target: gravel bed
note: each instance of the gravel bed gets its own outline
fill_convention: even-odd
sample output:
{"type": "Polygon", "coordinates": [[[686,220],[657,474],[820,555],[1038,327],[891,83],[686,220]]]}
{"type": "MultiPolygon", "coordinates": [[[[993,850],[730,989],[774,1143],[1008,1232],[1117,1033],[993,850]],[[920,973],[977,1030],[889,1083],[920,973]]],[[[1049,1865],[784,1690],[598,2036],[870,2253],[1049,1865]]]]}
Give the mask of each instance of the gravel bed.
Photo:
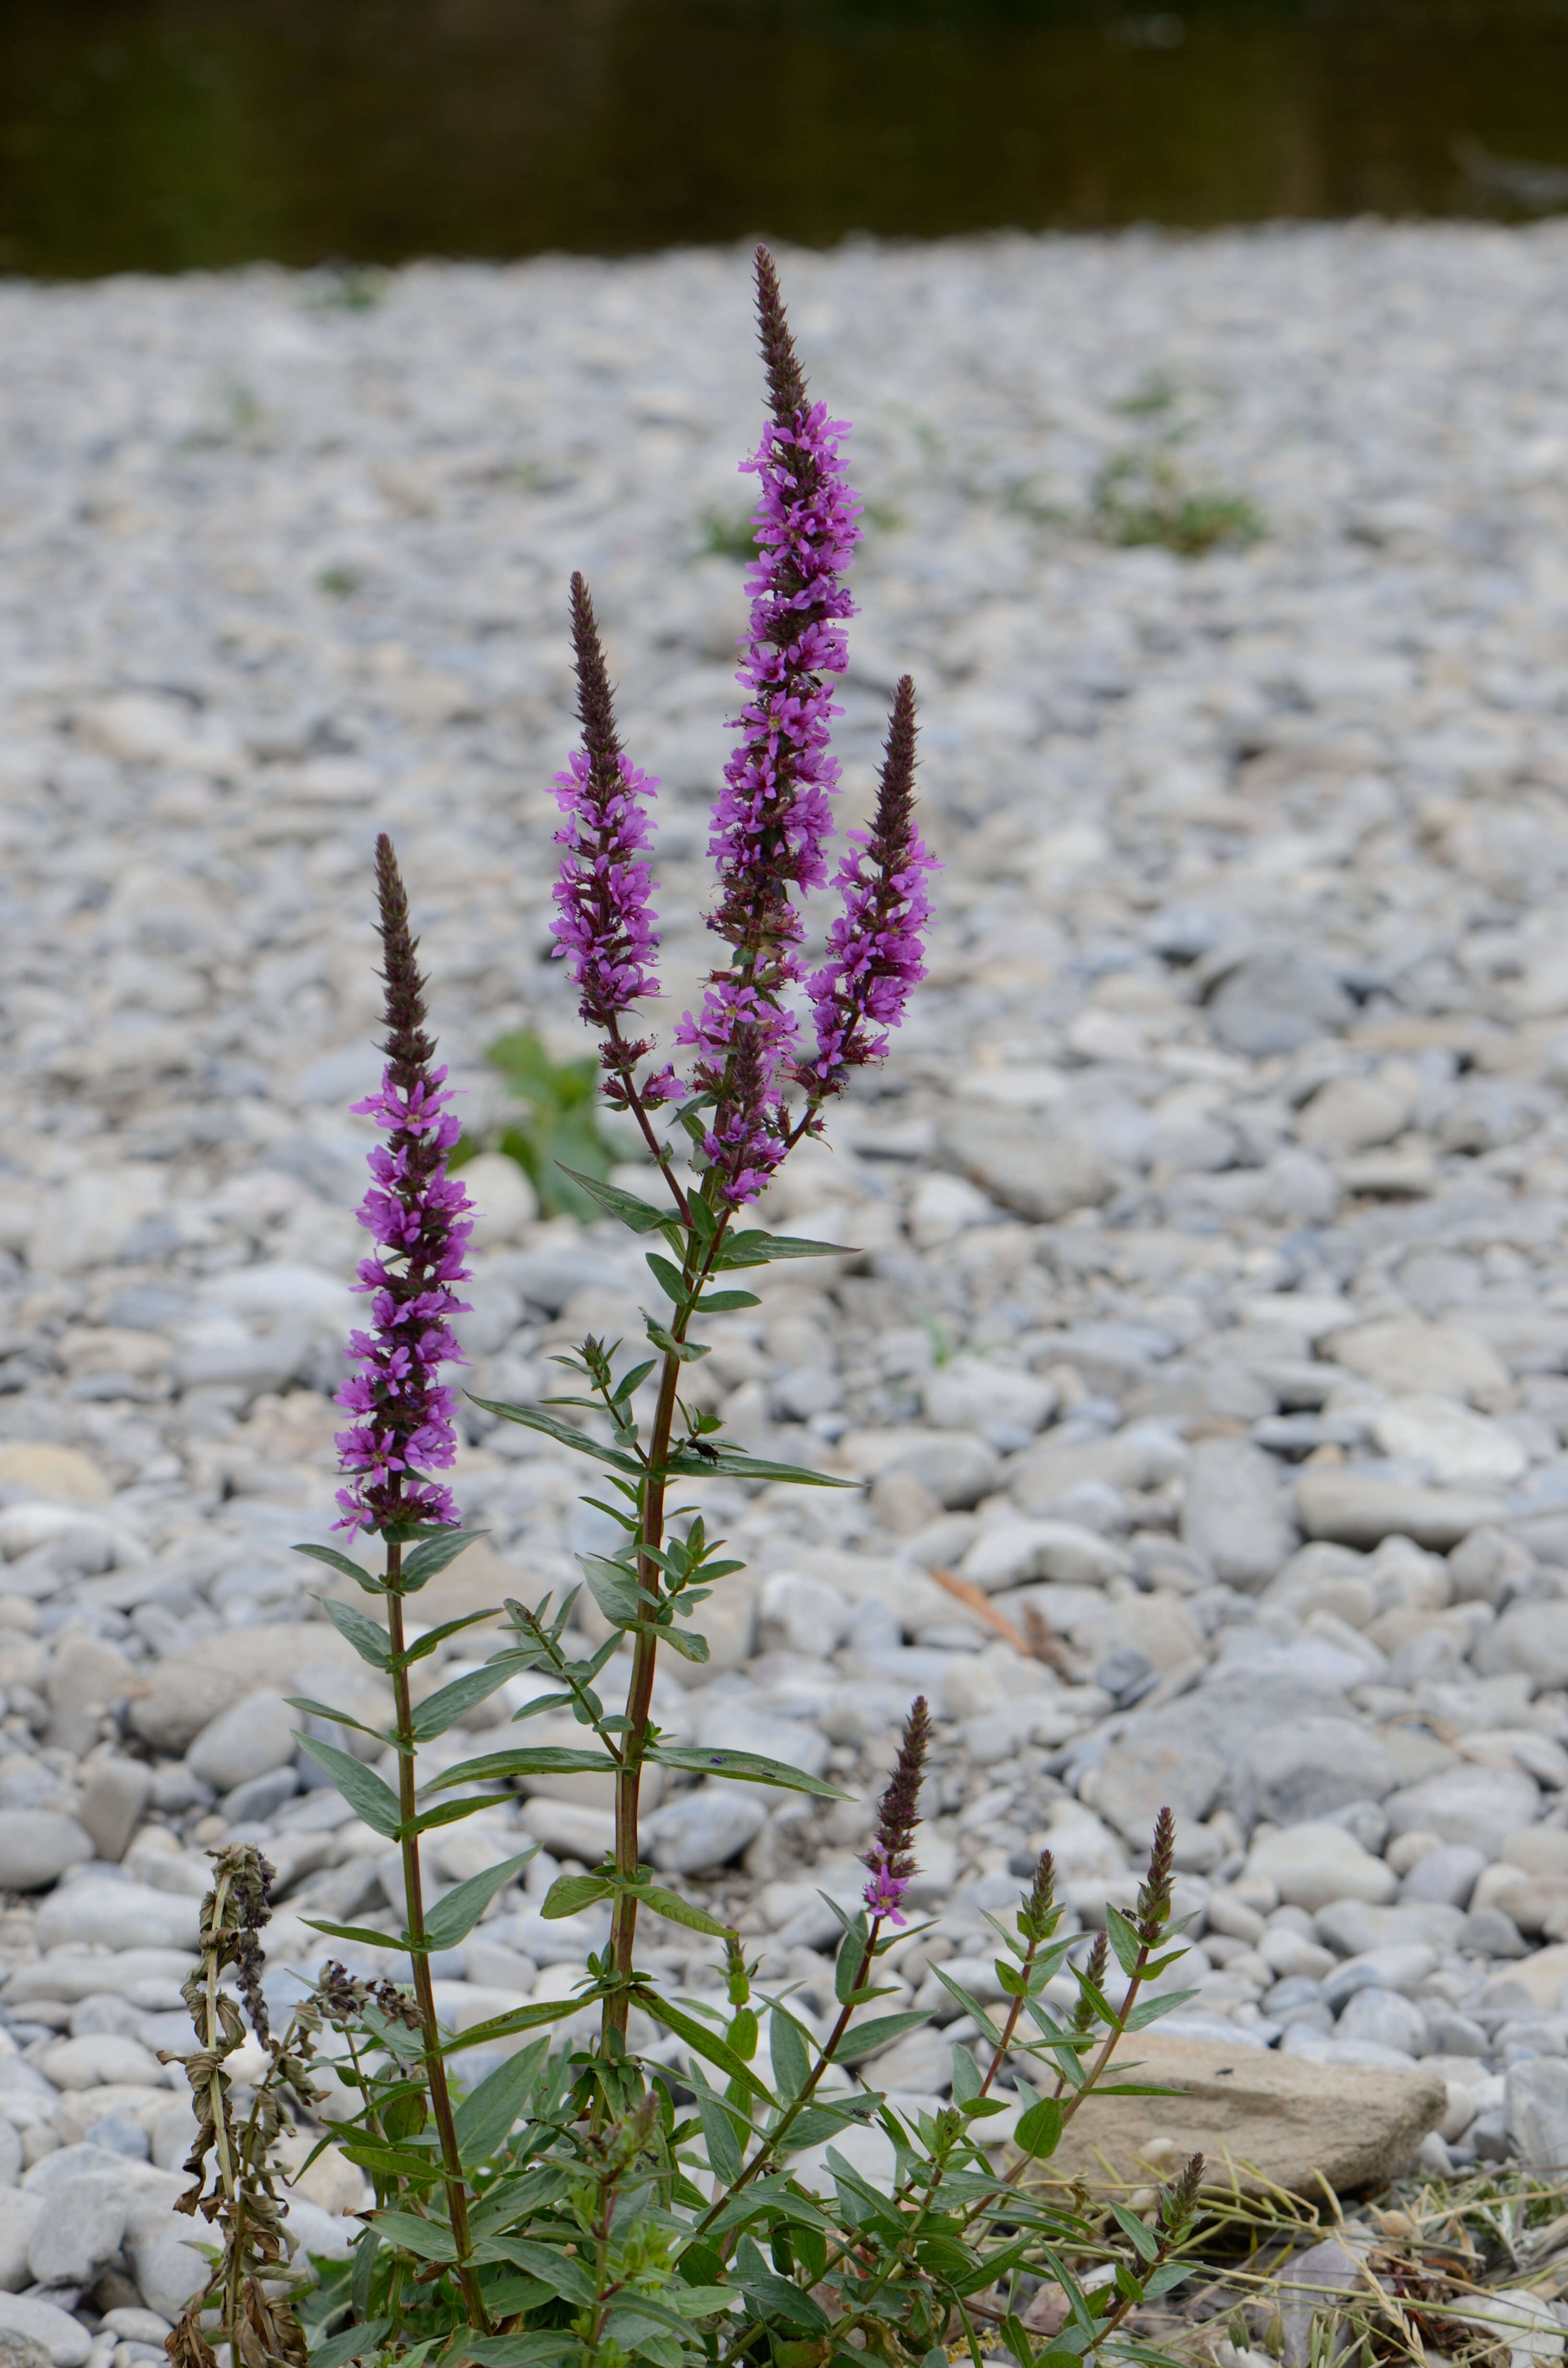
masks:
{"type": "MultiPolygon", "coordinates": [[[[1568,2157],[1568,230],[1334,226],[1172,241],[1002,239],[783,258],[793,317],[816,392],[856,424],[856,481],[871,504],[840,746],[861,810],[892,682],[916,676],[926,815],[944,870],[929,976],[892,1055],[806,1147],[765,1205],[773,1223],[848,1246],[827,1262],[773,1269],[700,1370],[743,1443],[865,1482],[820,1497],[728,1484],[699,1493],[751,1565],[710,1606],[713,1660],[666,1674],[665,1724],[691,1740],[741,1744],[814,1768],[855,1797],[832,1806],[720,1784],[672,1789],[649,1821],[654,1861],[735,1916],[809,2015],[830,1995],[826,1908],[855,1888],[879,1774],[907,1702],[924,1691],[938,1718],[921,1899],[900,1983],[942,2018],[955,2006],[930,1967],[989,1983],[983,1912],[1006,1904],[1043,1844],[1085,1929],[1125,1898],[1156,1808],[1180,1816],[1183,1885],[1196,1915],[1169,2029],[1339,2067],[1436,2066],[1449,2084],[1426,2166],[1568,2157]],[[1253,505],[1262,539],[1194,558],[1106,541],[1108,485],[1253,505]]],[[[179,2001],[207,1850],[228,1835],[257,1839],[278,1869],[271,1981],[280,2004],[324,1948],[301,1919],[396,1922],[386,1850],[297,1755],[283,1694],[360,1712],[369,1679],[321,1617],[319,1570],[290,1552],[332,1520],[334,1414],[368,1135],[346,1107],[369,1083],[376,1015],[369,848],[393,831],[424,938],[438,1030],[480,1135],[500,1124],[506,1098],[483,1053],[531,1025],[560,1056],[585,1049],[550,963],[549,785],[572,737],[563,584],[581,564],[606,627],[634,757],[665,780],[658,871],[669,1030],[708,960],[705,809],[724,747],[742,569],[722,545],[747,505],[733,462],[756,441],[745,256],[423,268],[361,284],[257,271],[225,279],[0,288],[1,950],[12,1116],[0,1155],[0,2330],[38,2337],[60,2368],[132,2368],[199,2279],[169,2202],[187,2140],[179,2001]]],[[[636,1337],[641,1254],[608,1229],[539,1217],[517,1170],[477,1167],[471,1388],[527,1400],[549,1391],[549,1356],[586,1329],[636,1337]]],[[[449,1884],[532,1838],[544,1846],[492,1916],[437,1969],[459,2028],[528,1997],[567,1995],[599,1932],[537,1913],[559,1865],[597,1859],[608,1829],[591,1779],[543,1780],[433,1850],[449,1884]]],[[[460,1608],[568,1586],[596,1528],[574,1504],[582,1475],[545,1440],[467,1414],[456,1491],[488,1534],[440,1598],[460,1608]]],[[[308,2173],[293,2224],[315,2252],[342,2251],[358,2175],[330,2155],[308,2173]]],[[[893,2090],[929,2095],[958,2029],[914,2035],[874,2066],[893,2090]]],[[[702,1952],[665,1951],[687,1989],[710,1980],[702,1952]]]]}

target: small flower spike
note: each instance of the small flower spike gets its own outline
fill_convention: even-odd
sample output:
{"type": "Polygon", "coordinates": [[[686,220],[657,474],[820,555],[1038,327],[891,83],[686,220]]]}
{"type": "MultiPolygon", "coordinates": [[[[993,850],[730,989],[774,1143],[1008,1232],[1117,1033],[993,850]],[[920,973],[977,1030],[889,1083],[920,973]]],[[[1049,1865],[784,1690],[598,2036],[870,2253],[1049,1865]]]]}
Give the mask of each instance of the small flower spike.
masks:
{"type": "Polygon", "coordinates": [[[641,997],[657,995],[655,915],[651,906],[647,801],[657,788],[657,780],[637,769],[620,749],[611,689],[588,587],[580,573],[571,578],[572,625],[583,744],[551,784],[565,819],[554,840],[566,850],[556,886],[555,957],[567,959],[579,994],[580,1017],[604,1032],[600,1057],[610,1076],[606,1094],[612,1102],[625,1101],[627,1076],[652,1047],[649,1042],[626,1042],[619,1034],[620,1017],[641,997]]]}
{"type": "Polygon", "coordinates": [[[1156,1944],[1171,1914],[1176,1824],[1173,1811],[1166,1805],[1158,1812],[1147,1873],[1139,1893],[1135,1910],[1136,1929],[1140,1941],[1149,1946],[1156,1944]]]}
{"type": "Polygon", "coordinates": [[[880,1802],[874,1839],[862,1861],[870,1872],[862,1897],[873,1915],[903,1926],[902,1904],[917,1867],[912,1850],[914,1831],[919,1820],[918,1802],[929,1737],[929,1712],[925,1697],[916,1697],[906,1718],[897,1761],[880,1802]]]}
{"type": "Polygon", "coordinates": [[[913,822],[916,732],[913,679],[905,675],[898,684],[885,746],[872,829],[848,834],[857,852],[842,860],[836,877],[844,906],[830,933],[828,962],[808,983],[816,1030],[815,1060],[799,1064],[796,1076],[814,1104],[840,1092],[851,1068],[881,1060],[888,1052],[888,1031],[901,1022],[911,989],[925,976],[923,930],[931,914],[923,882],[936,865],[913,822]]]}
{"type": "Polygon", "coordinates": [[[346,1486],[338,1493],[342,1529],[379,1531],[403,1523],[456,1525],[460,1517],[448,1487],[426,1474],[454,1463],[453,1392],[436,1378],[442,1363],[463,1361],[449,1319],[467,1309],[452,1287],[468,1278],[462,1257],[472,1227],[471,1205],[460,1183],[447,1174],[447,1158],[461,1130],[447,1108],[446,1068],[436,1066],[403,888],[390,839],[383,834],[377,841],[377,873],[385,983],[386,1064],[380,1091],[352,1108],[384,1125],[388,1138],[369,1156],[373,1182],[357,1215],[379,1247],[359,1264],[357,1289],[369,1295],[372,1329],[349,1336],[354,1369],[335,1400],[354,1420],[335,1440],[346,1486]]]}

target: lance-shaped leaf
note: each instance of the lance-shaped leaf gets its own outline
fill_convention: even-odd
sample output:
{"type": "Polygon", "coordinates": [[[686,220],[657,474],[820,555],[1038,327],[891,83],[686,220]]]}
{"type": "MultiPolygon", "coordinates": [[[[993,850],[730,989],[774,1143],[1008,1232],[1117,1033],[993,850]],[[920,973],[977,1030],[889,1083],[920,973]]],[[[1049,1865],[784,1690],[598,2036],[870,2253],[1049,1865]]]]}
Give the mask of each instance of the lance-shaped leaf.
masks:
{"type": "Polygon", "coordinates": [[[309,1927],[327,1936],[345,1940],[359,1945],[402,1952],[403,1944],[397,1936],[372,1928],[343,1925],[313,1918],[301,1918],[309,1927]]]}
{"type": "Polygon", "coordinates": [[[1063,2107],[1058,2100],[1041,2097],[1019,2117],[1015,2132],[1015,2142],[1022,2153],[1037,2159],[1047,2159],[1054,2153],[1060,2139],[1063,2123],[1063,2107]]]}
{"type": "Polygon", "coordinates": [[[660,1743],[647,1753],[648,1759],[671,1768],[836,1799],[852,1797],[818,1778],[759,1754],[715,1747],[686,1746],[660,1743]]]}
{"type": "Polygon", "coordinates": [[[545,1920],[558,1920],[576,1914],[613,1894],[615,1885],[606,1877],[585,1873],[579,1875],[559,1875],[551,1885],[540,1912],[545,1920]]]}
{"type": "Polygon", "coordinates": [[[652,1600],[644,1598],[634,1575],[605,1558],[595,1556],[583,1557],[584,1575],[594,1599],[606,1618],[619,1626],[633,1626],[652,1611],[652,1600]]]}
{"type": "Polygon", "coordinates": [[[312,1543],[296,1544],[292,1550],[329,1566],[350,1577],[367,1592],[385,1592],[385,1585],[382,1577],[367,1572],[363,1567],[337,1550],[312,1543]]]}
{"type": "Polygon", "coordinates": [[[562,1999],[528,2004],[476,2025],[447,2041],[440,2051],[445,2055],[450,2055],[528,2031],[536,2030],[561,2020],[593,2003],[601,1993],[591,1987],[581,1994],[562,1999]]]}
{"type": "Polygon", "coordinates": [[[574,1772],[616,1774],[618,1764],[607,1752],[561,1746],[538,1746],[514,1748],[461,1762],[433,1779],[429,1789],[437,1790],[461,1782],[495,1781],[517,1775],[574,1772]]]}
{"type": "Polygon", "coordinates": [[[395,1739],[390,1735],[369,1725],[338,1708],[307,1697],[286,1697],[290,1705],[305,1714],[317,1716],[335,1726],[350,1728],[371,1736],[380,1743],[390,1744],[395,1739]]]}
{"type": "Polygon", "coordinates": [[[768,2107],[777,2106],[777,2101],[744,2060],[711,2031],[653,1992],[643,1989],[637,1992],[638,2003],[694,2051],[768,2107]]]}
{"type": "Polygon", "coordinates": [[[454,2117],[460,2157],[466,2166],[481,2163],[497,2151],[523,2112],[537,2073],[548,2050],[548,2036],[506,2058],[457,2106],[454,2117]]]}
{"type": "Polygon", "coordinates": [[[431,1907],[426,1917],[426,1949],[435,1951],[455,1947],[472,1930],[495,1895],[537,1852],[540,1846],[536,1842],[524,1851],[461,1883],[431,1907]]]}
{"type": "Polygon", "coordinates": [[[640,1235],[654,1232],[671,1224],[674,1212],[662,1212],[631,1193],[600,1179],[592,1178],[569,1167],[563,1162],[557,1162],[562,1172],[573,1178],[604,1211],[640,1235]]]}
{"type": "Polygon", "coordinates": [[[378,2211],[371,2224],[385,2241],[395,2244],[423,2260],[448,2263],[457,2260],[456,2244],[451,2230],[444,2225],[394,2208],[378,2211]]]}
{"type": "Polygon", "coordinates": [[[391,1839],[399,1839],[401,1813],[397,1797],[379,1776],[350,1754],[302,1733],[295,1732],[294,1740],[323,1770],[339,1793],[370,1828],[391,1839]]]}
{"type": "Polygon", "coordinates": [[[357,1608],[329,1598],[316,1598],[326,1617],[363,1659],[384,1673],[391,1670],[392,1658],[386,1628],[357,1608]]]}
{"type": "Polygon", "coordinates": [[[516,1406],[474,1397],[473,1403],[500,1418],[537,1430],[568,1448],[610,1467],[641,1478],[643,1467],[635,1457],[601,1445],[586,1434],[563,1422],[540,1407],[516,1406]]]}
{"type": "Polygon", "coordinates": [[[452,1824],[485,1809],[493,1809],[506,1796],[490,1793],[483,1793],[459,1800],[437,1803],[421,1811],[410,1824],[408,1832],[416,1835],[452,1824]]]}
{"type": "Polygon", "coordinates": [[[457,1678],[427,1698],[413,1711],[412,1730],[415,1741],[428,1740],[445,1732],[450,1725],[506,1682],[514,1672],[508,1662],[492,1664],[457,1678]]]}
{"type": "Polygon", "coordinates": [[[711,1937],[732,1940],[738,1937],[733,1930],[672,1891],[651,1884],[617,1885],[661,1918],[711,1937]]]}
{"type": "Polygon", "coordinates": [[[877,2018],[849,2029],[835,2052],[836,2060],[851,2061],[887,2046],[906,2032],[925,2024],[930,2018],[923,2011],[907,2010],[877,2018]]]}
{"type": "Polygon", "coordinates": [[[707,1638],[694,1630],[683,1629],[660,1622],[658,1628],[659,1640],[676,1650],[682,1657],[695,1665],[706,1664],[710,1656],[710,1650],[707,1638]]]}
{"type": "Polygon", "coordinates": [[[472,1544],[489,1533],[485,1531],[449,1529],[424,1540],[403,1562],[401,1574],[403,1591],[407,1594],[418,1591],[432,1578],[447,1567],[472,1544]]]}
{"type": "Polygon", "coordinates": [[[311,2368],[347,2368],[347,2364],[378,2349],[392,2324],[389,2317],[379,2317],[348,2328],[329,2340],[311,2354],[311,2368]]]}
{"type": "Polygon", "coordinates": [[[408,1646],[403,1656],[403,1663],[410,1665],[430,1655],[453,1635],[466,1629],[501,1617],[501,1607],[496,1606],[465,1615],[427,1631],[408,1646]]]}
{"type": "Polygon", "coordinates": [[[728,1235],[713,1263],[718,1268],[746,1268],[795,1259],[832,1256],[857,1256],[859,1252],[851,1247],[812,1241],[768,1233],[759,1227],[728,1235]]]}
{"type": "Polygon", "coordinates": [[[664,1468],[666,1474],[680,1477],[713,1477],[718,1474],[775,1483],[831,1488],[854,1488],[862,1486],[861,1482],[825,1474],[809,1469],[751,1456],[722,1446],[713,1448],[707,1459],[691,1453],[673,1455],[664,1468]]]}

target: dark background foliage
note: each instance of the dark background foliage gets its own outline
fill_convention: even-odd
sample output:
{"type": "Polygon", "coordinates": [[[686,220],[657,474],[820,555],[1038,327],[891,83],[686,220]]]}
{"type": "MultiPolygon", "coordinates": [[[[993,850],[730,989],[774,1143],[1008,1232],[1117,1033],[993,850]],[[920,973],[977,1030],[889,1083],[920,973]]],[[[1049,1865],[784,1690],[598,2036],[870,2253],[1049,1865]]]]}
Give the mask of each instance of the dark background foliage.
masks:
{"type": "Polygon", "coordinates": [[[994,227],[1099,226],[1147,220],[1179,225],[1358,212],[1528,214],[1568,202],[1568,0],[6,0],[0,6],[0,270],[61,276],[228,265],[246,260],[391,262],[411,255],[515,256],[551,249],[619,252],[754,234],[825,245],[853,231],[926,236],[994,227]]]}

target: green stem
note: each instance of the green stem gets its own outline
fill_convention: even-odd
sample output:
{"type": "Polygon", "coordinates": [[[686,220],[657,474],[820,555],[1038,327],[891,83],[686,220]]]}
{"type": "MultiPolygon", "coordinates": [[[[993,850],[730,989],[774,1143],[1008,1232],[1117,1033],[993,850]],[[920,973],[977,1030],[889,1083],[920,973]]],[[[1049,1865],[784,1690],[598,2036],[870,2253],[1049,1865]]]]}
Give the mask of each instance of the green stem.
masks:
{"type": "Polygon", "coordinates": [[[472,2258],[467,2192],[435,2005],[426,1936],[419,1838],[414,1827],[416,1815],[414,1727],[402,1598],[401,1543],[388,1541],[386,1576],[398,1759],[401,1854],[415,1991],[420,2013],[426,2083],[440,2144],[444,2180],[460,2281],[472,2328],[488,2333],[489,2324],[472,2258]]]}
{"type": "MultiPolygon", "coordinates": [[[[619,1768],[616,1779],[615,1869],[619,1877],[634,1879],[640,1866],[640,1793],[658,1648],[658,1629],[646,1618],[636,1630],[619,1768]]],[[[652,1599],[661,1593],[661,1572],[653,1557],[663,1547],[667,1465],[674,1429],[681,1360],[673,1351],[665,1351],[642,1491],[638,1585],[652,1599]]],[[[608,1952],[618,1985],[604,2002],[601,2023],[601,2049],[613,2032],[624,2043],[630,2010],[629,1978],[633,1967],[638,1901],[634,1891],[623,1889],[617,1894],[608,1952]]],[[[723,1215],[692,1273],[697,1239],[689,1234],[685,1267],[691,1295],[671,1316],[670,1334],[683,1343],[695,1301],[711,1271],[729,1218],[723,1215]]]]}

